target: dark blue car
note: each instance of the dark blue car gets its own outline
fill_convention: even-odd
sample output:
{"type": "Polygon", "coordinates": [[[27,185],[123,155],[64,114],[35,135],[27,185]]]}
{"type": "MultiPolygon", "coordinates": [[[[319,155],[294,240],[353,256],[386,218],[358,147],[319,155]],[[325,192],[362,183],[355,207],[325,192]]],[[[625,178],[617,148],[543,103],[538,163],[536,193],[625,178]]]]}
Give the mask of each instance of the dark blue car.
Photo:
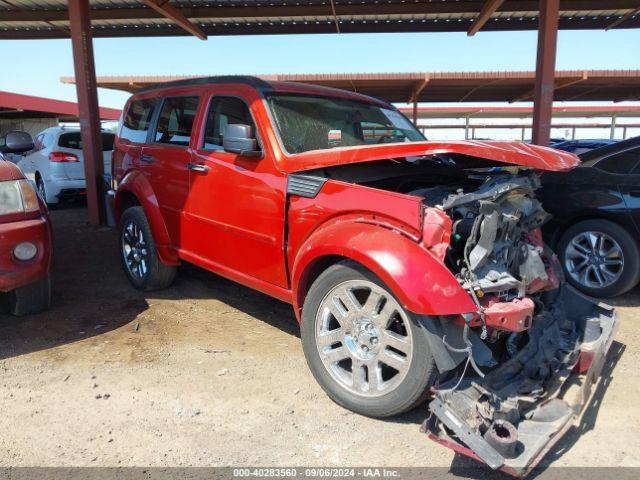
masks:
{"type": "Polygon", "coordinates": [[[551,143],[551,147],[561,150],[573,153],[577,155],[599,148],[617,143],[617,140],[603,139],[581,139],[579,140],[567,140],[551,143]]]}
{"type": "Polygon", "coordinates": [[[569,172],[547,172],[542,177],[543,186],[538,193],[545,209],[554,216],[543,228],[547,241],[558,254],[568,281],[577,288],[590,295],[600,297],[609,297],[621,294],[634,287],[640,279],[640,136],[583,153],[579,155],[583,163],[569,172]]]}

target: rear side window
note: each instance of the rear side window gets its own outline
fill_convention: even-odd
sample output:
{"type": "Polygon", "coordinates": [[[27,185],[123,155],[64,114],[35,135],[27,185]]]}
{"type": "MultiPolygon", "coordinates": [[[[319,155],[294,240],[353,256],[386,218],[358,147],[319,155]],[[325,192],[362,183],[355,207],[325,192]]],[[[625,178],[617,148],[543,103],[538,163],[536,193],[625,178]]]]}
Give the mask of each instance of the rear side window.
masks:
{"type": "Polygon", "coordinates": [[[595,166],[597,168],[604,171],[615,174],[619,174],[638,173],[637,168],[634,169],[640,160],[640,149],[635,149],[610,156],[599,161],[595,166]]]}
{"type": "Polygon", "coordinates": [[[232,97],[214,97],[211,101],[207,116],[203,148],[207,150],[223,150],[223,137],[226,124],[241,124],[251,126],[255,136],[255,125],[248,107],[244,101],[238,98],[232,97]]]}
{"type": "Polygon", "coordinates": [[[123,120],[123,125],[120,134],[121,138],[134,142],[141,143],[145,143],[155,105],[155,100],[138,100],[131,103],[123,120]]]}
{"type": "MultiPolygon", "coordinates": [[[[63,148],[75,149],[82,150],[82,145],[81,136],[80,132],[70,132],[61,134],[58,141],[58,147],[63,148]]],[[[102,133],[102,147],[103,151],[109,151],[113,150],[114,138],[114,134],[110,133],[102,133]]]]}
{"type": "Polygon", "coordinates": [[[54,136],[50,133],[45,133],[44,135],[43,133],[42,143],[42,147],[43,149],[48,148],[52,145],[54,140],[54,136]]]}
{"type": "Polygon", "coordinates": [[[159,118],[158,117],[157,128],[155,134],[155,142],[169,144],[186,146],[189,145],[191,135],[199,100],[199,97],[177,97],[173,98],[166,98],[163,103],[159,118]]]}
{"type": "Polygon", "coordinates": [[[44,134],[40,134],[35,138],[34,143],[34,147],[31,153],[39,151],[43,149],[44,147],[43,142],[44,134]]]}

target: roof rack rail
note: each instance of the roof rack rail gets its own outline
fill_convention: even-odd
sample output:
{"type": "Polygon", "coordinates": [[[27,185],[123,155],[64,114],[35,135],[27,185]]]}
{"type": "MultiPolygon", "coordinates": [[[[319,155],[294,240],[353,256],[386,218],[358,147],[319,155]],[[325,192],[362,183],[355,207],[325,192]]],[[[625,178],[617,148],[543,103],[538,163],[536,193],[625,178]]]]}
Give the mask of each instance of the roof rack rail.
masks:
{"type": "Polygon", "coordinates": [[[198,77],[178,80],[160,83],[141,88],[137,92],[137,93],[173,87],[202,85],[213,84],[236,83],[242,83],[261,89],[270,89],[271,85],[266,81],[254,76],[242,75],[225,75],[221,76],[198,77]]]}

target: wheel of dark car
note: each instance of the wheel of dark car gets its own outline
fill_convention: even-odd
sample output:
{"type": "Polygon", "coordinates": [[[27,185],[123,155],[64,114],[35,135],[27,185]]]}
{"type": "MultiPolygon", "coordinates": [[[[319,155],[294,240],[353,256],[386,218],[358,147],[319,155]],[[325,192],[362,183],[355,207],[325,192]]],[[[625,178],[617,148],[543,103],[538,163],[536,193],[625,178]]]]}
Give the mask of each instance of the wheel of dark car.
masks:
{"type": "Polygon", "coordinates": [[[558,251],[565,274],[567,280],[578,289],[589,295],[597,297],[610,297],[622,294],[635,286],[640,278],[640,262],[638,245],[631,235],[622,227],[612,222],[601,219],[593,219],[580,222],[572,226],[562,235],[558,247],[558,251]]]}
{"type": "Polygon", "coordinates": [[[135,288],[147,291],[155,290],[167,287],[173,282],[176,272],[176,267],[163,264],[158,256],[151,230],[142,207],[136,206],[127,209],[123,214],[120,221],[120,245],[122,263],[127,276],[135,288]]]}
{"type": "Polygon", "coordinates": [[[11,314],[17,316],[21,316],[34,314],[42,312],[48,309],[51,303],[51,285],[49,275],[48,275],[40,281],[20,287],[8,293],[8,309],[11,314]]]}
{"type": "Polygon", "coordinates": [[[433,384],[437,372],[424,329],[399,303],[383,282],[366,269],[352,262],[342,262],[331,267],[321,274],[312,285],[305,300],[302,314],[301,333],[303,348],[307,362],[316,380],[335,402],[357,413],[373,417],[387,417],[407,411],[426,399],[429,387],[433,384]]]}

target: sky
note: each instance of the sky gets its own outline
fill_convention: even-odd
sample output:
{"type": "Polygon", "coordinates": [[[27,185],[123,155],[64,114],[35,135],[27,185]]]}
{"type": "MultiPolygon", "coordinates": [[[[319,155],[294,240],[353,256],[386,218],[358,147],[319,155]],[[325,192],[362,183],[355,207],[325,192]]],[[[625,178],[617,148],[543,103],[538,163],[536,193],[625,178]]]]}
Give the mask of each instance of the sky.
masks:
{"type": "MultiPolygon", "coordinates": [[[[229,74],[406,72],[436,71],[534,70],[538,32],[481,32],[469,38],[465,33],[420,33],[300,35],[225,37],[210,37],[205,42],[192,37],[94,39],[94,45],[97,75],[206,75],[229,74]]],[[[76,101],[75,86],[60,84],[60,76],[74,76],[70,40],[31,40],[13,41],[1,40],[0,57],[5,68],[0,78],[0,90],[76,101]]],[[[556,69],[640,69],[640,29],[622,29],[607,31],[559,31],[556,69]]],[[[100,106],[121,108],[128,97],[127,93],[99,89],[100,106]]]]}

